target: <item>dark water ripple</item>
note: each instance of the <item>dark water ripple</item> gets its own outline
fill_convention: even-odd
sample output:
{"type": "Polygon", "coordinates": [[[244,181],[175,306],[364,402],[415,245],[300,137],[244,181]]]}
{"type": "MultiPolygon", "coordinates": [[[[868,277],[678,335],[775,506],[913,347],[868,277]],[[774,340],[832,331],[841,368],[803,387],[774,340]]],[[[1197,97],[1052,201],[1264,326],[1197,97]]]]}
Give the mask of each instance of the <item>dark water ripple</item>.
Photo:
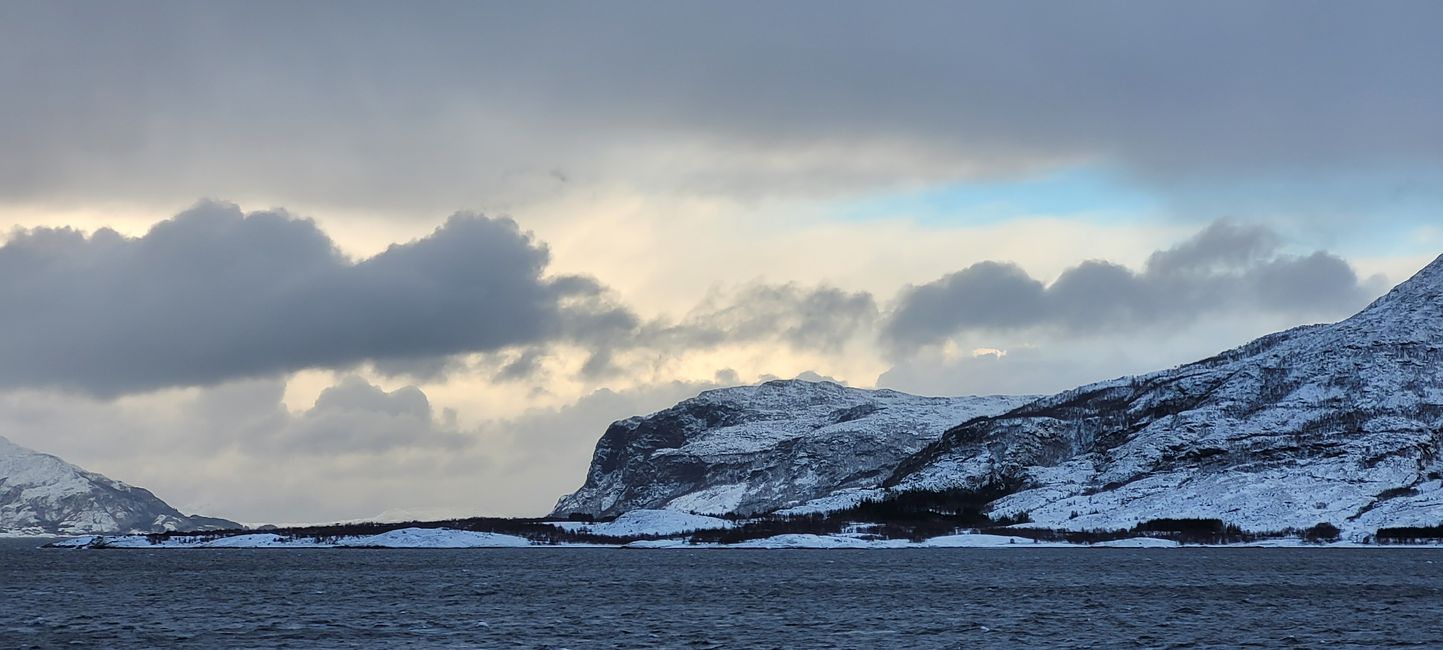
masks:
{"type": "Polygon", "coordinates": [[[953,549],[890,551],[640,551],[562,549],[428,550],[236,550],[94,551],[39,550],[9,541],[0,544],[0,648],[61,647],[313,648],[1016,648],[1443,647],[1443,550],[1191,549],[1187,550],[953,549]]]}

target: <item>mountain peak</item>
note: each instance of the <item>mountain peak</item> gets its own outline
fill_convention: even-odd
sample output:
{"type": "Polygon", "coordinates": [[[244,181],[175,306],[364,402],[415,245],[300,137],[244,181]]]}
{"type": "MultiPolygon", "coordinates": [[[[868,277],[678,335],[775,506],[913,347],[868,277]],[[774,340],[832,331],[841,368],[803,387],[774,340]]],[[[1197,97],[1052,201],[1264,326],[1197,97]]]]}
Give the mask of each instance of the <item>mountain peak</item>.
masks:
{"type": "Polygon", "coordinates": [[[1247,529],[1309,526],[1324,520],[1360,536],[1387,526],[1435,524],[1443,497],[1443,453],[1443,260],[1441,256],[1358,314],[1340,323],[1298,328],[1262,338],[1211,359],[1140,376],[1086,386],[1046,398],[1005,414],[958,425],[922,452],[904,461],[886,484],[904,490],[974,489],[999,482],[1020,487],[990,507],[1005,517],[1025,512],[1034,524],[1078,529],[1127,527],[1155,516],[1218,518],[1247,529]]]}
{"type": "Polygon", "coordinates": [[[1443,343],[1443,255],[1431,263],[1378,299],[1358,314],[1339,324],[1336,330],[1355,342],[1367,341],[1400,343],[1405,342],[1433,344],[1443,343]]]}
{"type": "Polygon", "coordinates": [[[45,534],[125,533],[177,529],[234,528],[239,524],[224,520],[184,515],[149,492],[80,468],[52,455],[32,450],[0,437],[0,533],[45,534]]]}
{"type": "Polygon", "coordinates": [[[1377,306],[1401,302],[1414,302],[1420,300],[1429,300],[1434,301],[1443,300],[1443,254],[1438,257],[1407,280],[1395,287],[1369,307],[1370,310],[1377,306]]]}
{"type": "Polygon", "coordinates": [[[1430,274],[1435,282],[1443,282],[1443,254],[1440,254],[1437,258],[1417,274],[1414,275],[1430,274]]]}
{"type": "Polygon", "coordinates": [[[833,382],[792,379],[708,391],[655,414],[625,420],[610,427],[598,441],[586,482],[579,490],[560,499],[554,511],[560,516],[577,513],[606,516],[639,509],[666,509],[705,513],[755,513],[793,506],[843,490],[872,490],[897,462],[939,438],[949,426],[983,415],[997,415],[1031,401],[1032,397],[918,397],[887,390],[877,391],[847,387],[833,382]]]}

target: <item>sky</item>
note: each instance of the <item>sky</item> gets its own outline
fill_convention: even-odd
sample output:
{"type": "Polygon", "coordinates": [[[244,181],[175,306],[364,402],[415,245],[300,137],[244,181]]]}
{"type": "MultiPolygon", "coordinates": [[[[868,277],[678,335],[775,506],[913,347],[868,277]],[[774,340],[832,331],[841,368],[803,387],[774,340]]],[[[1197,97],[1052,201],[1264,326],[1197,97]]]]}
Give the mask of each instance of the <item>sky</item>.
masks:
{"type": "Polygon", "coordinates": [[[850,2],[376,3],[0,2],[0,436],[151,490],[180,509],[257,524],[543,513],[582,482],[594,443],[612,420],[655,411],[706,389],[794,377],[933,395],[1039,394],[1196,360],[1281,328],[1345,318],[1443,253],[1442,5],[1435,2],[850,2]]]}

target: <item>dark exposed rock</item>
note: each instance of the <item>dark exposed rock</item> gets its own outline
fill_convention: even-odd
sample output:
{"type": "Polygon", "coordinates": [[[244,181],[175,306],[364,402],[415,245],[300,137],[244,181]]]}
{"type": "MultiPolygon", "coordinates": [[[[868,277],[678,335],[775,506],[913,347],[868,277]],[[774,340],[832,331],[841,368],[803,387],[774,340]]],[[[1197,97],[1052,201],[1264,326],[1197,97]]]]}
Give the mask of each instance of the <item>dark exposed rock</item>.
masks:
{"type": "Polygon", "coordinates": [[[1025,397],[924,398],[899,393],[848,388],[832,383],[795,380],[710,391],[647,417],[636,417],[611,424],[597,445],[585,486],[560,500],[555,511],[558,517],[578,513],[605,517],[636,509],[666,507],[700,512],[749,514],[770,511],[832,494],[841,489],[876,487],[899,460],[936,438],[949,424],[978,415],[1003,412],[1028,401],[1025,397]]]}

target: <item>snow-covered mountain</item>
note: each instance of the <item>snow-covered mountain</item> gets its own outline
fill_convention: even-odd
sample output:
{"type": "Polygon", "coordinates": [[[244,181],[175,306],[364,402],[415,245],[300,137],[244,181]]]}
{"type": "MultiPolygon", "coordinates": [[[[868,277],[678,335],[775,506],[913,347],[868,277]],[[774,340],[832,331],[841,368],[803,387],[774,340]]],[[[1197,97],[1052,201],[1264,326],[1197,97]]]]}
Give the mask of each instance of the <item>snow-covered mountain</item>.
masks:
{"type": "Polygon", "coordinates": [[[1124,528],[1140,520],[1161,517],[1215,517],[1249,529],[1276,529],[1330,522],[1357,536],[1387,526],[1439,524],[1443,519],[1443,260],[1438,260],[1352,318],[1335,324],[1303,327],[1267,336],[1209,359],[1163,371],[1089,385],[1035,402],[1015,411],[958,425],[923,451],[903,462],[886,484],[898,490],[973,488],[986,484],[1015,486],[1016,491],[992,504],[996,514],[1027,512],[1036,524],[1061,528],[1124,528]]]}
{"type": "Polygon", "coordinates": [[[61,535],[103,533],[128,533],[170,530],[199,530],[219,528],[239,528],[239,524],[221,519],[184,515],[147,491],[74,466],[54,456],[33,451],[0,437],[0,534],[61,535]]]}
{"type": "Polygon", "coordinates": [[[612,423],[598,443],[585,484],[575,493],[562,497],[554,510],[559,517],[578,512],[605,517],[639,509],[662,508],[702,513],[752,513],[772,511],[844,490],[876,488],[900,461],[937,439],[949,426],[978,416],[1002,414],[1033,399],[1025,397],[977,397],[943,398],[918,397],[888,390],[873,391],[844,387],[834,383],[792,380],[708,391],[655,414],[612,423]]]}

